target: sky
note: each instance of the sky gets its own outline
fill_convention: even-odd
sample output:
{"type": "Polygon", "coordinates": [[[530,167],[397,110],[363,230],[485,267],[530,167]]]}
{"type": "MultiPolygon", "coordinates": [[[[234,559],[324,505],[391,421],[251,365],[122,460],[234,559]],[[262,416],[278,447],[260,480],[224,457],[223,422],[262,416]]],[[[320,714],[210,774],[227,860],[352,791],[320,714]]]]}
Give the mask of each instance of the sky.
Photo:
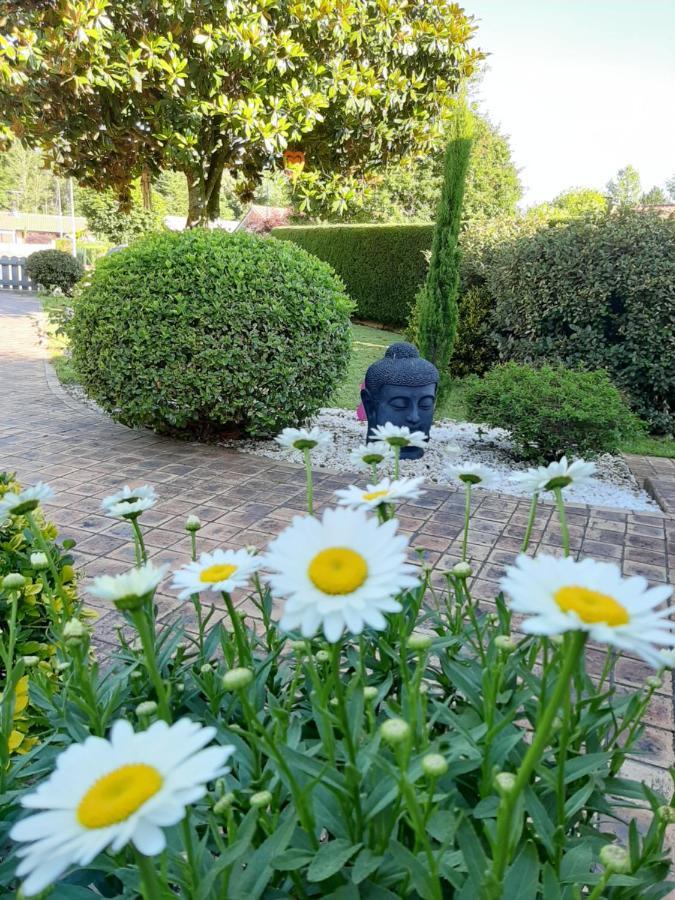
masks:
{"type": "Polygon", "coordinates": [[[510,139],[514,159],[521,171],[525,206],[551,199],[564,190],[574,186],[602,188],[619,169],[631,163],[639,172],[645,191],[675,175],[675,0],[463,0],[462,5],[479,22],[475,43],[490,54],[485,75],[475,91],[481,107],[510,139]]]}

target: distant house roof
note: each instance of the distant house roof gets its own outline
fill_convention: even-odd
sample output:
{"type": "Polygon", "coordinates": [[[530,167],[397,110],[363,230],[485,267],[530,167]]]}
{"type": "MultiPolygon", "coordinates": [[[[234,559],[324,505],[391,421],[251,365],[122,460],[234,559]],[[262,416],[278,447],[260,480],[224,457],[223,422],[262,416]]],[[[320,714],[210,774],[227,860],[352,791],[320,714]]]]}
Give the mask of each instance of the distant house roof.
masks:
{"type": "Polygon", "coordinates": [[[675,203],[670,204],[646,204],[636,207],[637,210],[641,212],[653,212],[664,218],[675,218],[675,203]]]}
{"type": "MultiPolygon", "coordinates": [[[[163,222],[166,228],[172,231],[183,231],[186,226],[187,218],[184,216],[168,215],[164,217],[163,222]]],[[[220,229],[230,232],[236,231],[239,223],[235,220],[217,219],[210,223],[209,227],[220,229]]]]}
{"type": "MultiPolygon", "coordinates": [[[[0,211],[0,230],[15,230],[65,234],[70,232],[72,228],[72,221],[69,215],[62,216],[34,213],[28,213],[0,211]]],[[[79,216],[75,216],[75,231],[83,231],[87,226],[86,218],[79,216]]]]}
{"type": "Polygon", "coordinates": [[[253,204],[244,216],[237,227],[237,230],[244,230],[256,233],[267,233],[274,228],[284,226],[288,223],[292,213],[292,208],[268,206],[253,204]]]}

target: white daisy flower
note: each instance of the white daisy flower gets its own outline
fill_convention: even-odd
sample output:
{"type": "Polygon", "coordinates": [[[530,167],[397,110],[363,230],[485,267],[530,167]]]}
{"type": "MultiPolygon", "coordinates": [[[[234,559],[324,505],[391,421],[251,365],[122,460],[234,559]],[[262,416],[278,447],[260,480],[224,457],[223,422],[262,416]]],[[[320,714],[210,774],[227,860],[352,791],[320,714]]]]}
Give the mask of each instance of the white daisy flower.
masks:
{"type": "Polygon", "coordinates": [[[116,576],[104,575],[95,578],[89,589],[90,593],[104,600],[113,602],[118,609],[136,609],[146,601],[154,592],[164,577],[168,569],[168,565],[154,566],[150,561],[140,567],[134,568],[127,572],[116,576]]]}
{"type": "Polygon", "coordinates": [[[9,492],[0,497],[0,522],[5,520],[10,515],[23,515],[36,509],[39,503],[52,497],[54,494],[53,490],[46,484],[42,482],[38,482],[33,486],[27,488],[19,492],[9,492]]]}
{"type": "Polygon", "coordinates": [[[453,478],[462,482],[463,484],[475,487],[487,488],[495,486],[498,482],[498,474],[493,470],[479,463],[461,463],[463,464],[449,465],[446,469],[446,474],[453,478]]]}
{"type": "Polygon", "coordinates": [[[385,478],[376,485],[368,484],[365,490],[353,485],[345,489],[340,489],[335,492],[340,505],[356,508],[372,509],[383,503],[388,503],[416,499],[423,493],[420,488],[424,481],[424,476],[413,478],[392,480],[385,478]]]}
{"type": "Polygon", "coordinates": [[[396,596],[419,585],[415,568],[405,563],[408,537],[396,534],[397,523],[394,519],[380,525],[363,511],[338,508],[326,510],[321,520],[312,517],[298,518],[269,545],[264,565],[271,573],[268,578],[274,592],[287,600],[279,626],[286,631],[299,629],[305,638],[311,638],[322,628],[327,641],[335,643],[345,631],[359,635],[366,626],[382,631],[387,626],[383,613],[399,612],[402,607],[396,596]]]}
{"type": "Polygon", "coordinates": [[[372,432],[372,436],[375,441],[381,441],[385,442],[391,446],[402,448],[410,446],[427,449],[428,445],[428,440],[426,435],[420,431],[411,432],[407,426],[398,426],[391,423],[387,423],[384,425],[377,426],[372,432]]]}
{"type": "Polygon", "coordinates": [[[286,449],[294,449],[302,451],[307,449],[311,449],[317,446],[324,446],[331,443],[331,435],[315,426],[310,429],[285,428],[274,440],[281,446],[286,449]]]}
{"type": "Polygon", "coordinates": [[[573,630],[587,631],[593,640],[636,653],[656,668],[663,667],[664,659],[660,647],[669,648],[675,646],[674,623],[669,620],[670,608],[655,609],[671,595],[672,587],[661,585],[650,589],[646,580],[641,577],[623,578],[617,565],[588,559],[578,562],[570,558],[557,558],[545,555],[534,558],[521,554],[514,565],[508,568],[500,586],[510,598],[511,609],[515,612],[531,616],[521,626],[524,632],[540,635],[554,635],[573,630]]]}
{"type": "Polygon", "coordinates": [[[378,465],[386,461],[393,459],[393,452],[391,447],[386,443],[382,441],[377,441],[354,448],[350,452],[350,462],[358,469],[369,469],[374,465],[378,465]]]}
{"type": "Polygon", "coordinates": [[[572,484],[580,484],[585,482],[593,476],[596,470],[596,464],[579,459],[569,463],[564,455],[560,461],[551,463],[547,466],[541,466],[514,474],[512,481],[532,493],[567,487],[572,484]]]}
{"type": "Polygon", "coordinates": [[[156,856],[167,846],[163,829],[182,821],[187,806],[206,795],[206,784],[229,771],[224,765],[235,749],[231,746],[212,746],[204,749],[217,731],[183,718],[173,726],[159,720],[145,731],[135,733],[128,722],[119,719],[112,727],[109,740],[91,735],[82,744],[73,744],[58,756],[55,770],[34,792],[21,798],[22,806],[40,811],[16,823],[10,833],[11,839],[26,844],[17,851],[21,860],[16,874],[24,879],[23,890],[26,895],[37,894],[59,879],[71,865],[86,866],[108,846],[115,854],[130,842],[145,856],[156,856]]]}
{"type": "Polygon", "coordinates": [[[133,488],[126,486],[120,491],[105,498],[102,502],[102,507],[105,512],[112,516],[120,518],[129,518],[137,516],[144,511],[154,507],[158,498],[153,487],[146,485],[141,487],[133,488]]]}
{"type": "Polygon", "coordinates": [[[187,599],[193,594],[206,590],[230,593],[236,588],[245,586],[252,574],[260,568],[261,561],[259,557],[252,555],[245,549],[235,551],[218,549],[210,553],[202,552],[199,559],[180,568],[174,573],[172,587],[181,591],[179,595],[180,599],[187,599]]]}

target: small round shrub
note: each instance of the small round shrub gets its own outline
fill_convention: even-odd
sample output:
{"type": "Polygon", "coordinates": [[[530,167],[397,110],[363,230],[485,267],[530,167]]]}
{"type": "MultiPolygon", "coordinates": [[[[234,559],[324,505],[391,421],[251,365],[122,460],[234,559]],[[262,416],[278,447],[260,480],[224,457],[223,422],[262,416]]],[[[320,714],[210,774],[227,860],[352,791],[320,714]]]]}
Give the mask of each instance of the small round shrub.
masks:
{"type": "Polygon", "coordinates": [[[50,291],[59,288],[63,293],[70,295],[75,285],[83,276],[84,270],[80,261],[68,253],[58,250],[45,250],[32,253],[28,258],[26,264],[26,272],[33,282],[50,291]]]}
{"type": "Polygon", "coordinates": [[[156,233],[100,260],[88,284],[78,294],[69,328],[74,366],[86,390],[98,403],[125,424],[208,439],[223,436],[266,436],[307,419],[325,402],[347,368],[351,344],[349,316],[351,305],[342,284],[330,267],[293,244],[247,235],[197,229],[178,234],[156,233]]]}
{"type": "Polygon", "coordinates": [[[484,378],[469,381],[466,393],[467,410],[471,420],[509,430],[523,458],[541,462],[559,458],[563,453],[591,456],[599,453],[616,451],[623,440],[637,436],[643,428],[604,371],[583,371],[547,366],[537,368],[511,362],[494,368],[484,378]]]}

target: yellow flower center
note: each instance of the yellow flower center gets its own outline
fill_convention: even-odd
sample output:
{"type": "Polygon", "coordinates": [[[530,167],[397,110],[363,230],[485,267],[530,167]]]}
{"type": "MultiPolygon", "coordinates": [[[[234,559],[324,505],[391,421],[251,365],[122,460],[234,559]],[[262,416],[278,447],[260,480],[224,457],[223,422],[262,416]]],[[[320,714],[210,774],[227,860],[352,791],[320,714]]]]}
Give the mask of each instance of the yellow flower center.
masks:
{"type": "Polygon", "coordinates": [[[613,627],[628,624],[630,617],[626,608],[610,596],[582,587],[573,585],[560,588],[555,594],[554,598],[560,609],[564,612],[576,612],[580,619],[587,624],[603,623],[613,627]]]}
{"type": "Polygon", "coordinates": [[[159,791],[163,782],[162,775],[152,766],[140,763],[124,765],[100,778],[86,793],[77,808],[77,819],[83,827],[91,829],[102,828],[125,821],[149,799],[159,791]]]}
{"type": "Polygon", "coordinates": [[[366,493],[363,494],[363,500],[370,501],[385,497],[391,492],[387,489],[366,493]]]}
{"type": "Polygon", "coordinates": [[[230,564],[215,564],[201,571],[199,578],[202,582],[211,584],[226,580],[236,572],[238,567],[230,564]]]}
{"type": "Polygon", "coordinates": [[[309,566],[308,571],[309,577],[315,586],[325,594],[334,595],[346,595],[352,593],[365,582],[368,574],[368,567],[364,558],[356,551],[341,547],[332,547],[321,551],[314,557],[309,566]]]}

